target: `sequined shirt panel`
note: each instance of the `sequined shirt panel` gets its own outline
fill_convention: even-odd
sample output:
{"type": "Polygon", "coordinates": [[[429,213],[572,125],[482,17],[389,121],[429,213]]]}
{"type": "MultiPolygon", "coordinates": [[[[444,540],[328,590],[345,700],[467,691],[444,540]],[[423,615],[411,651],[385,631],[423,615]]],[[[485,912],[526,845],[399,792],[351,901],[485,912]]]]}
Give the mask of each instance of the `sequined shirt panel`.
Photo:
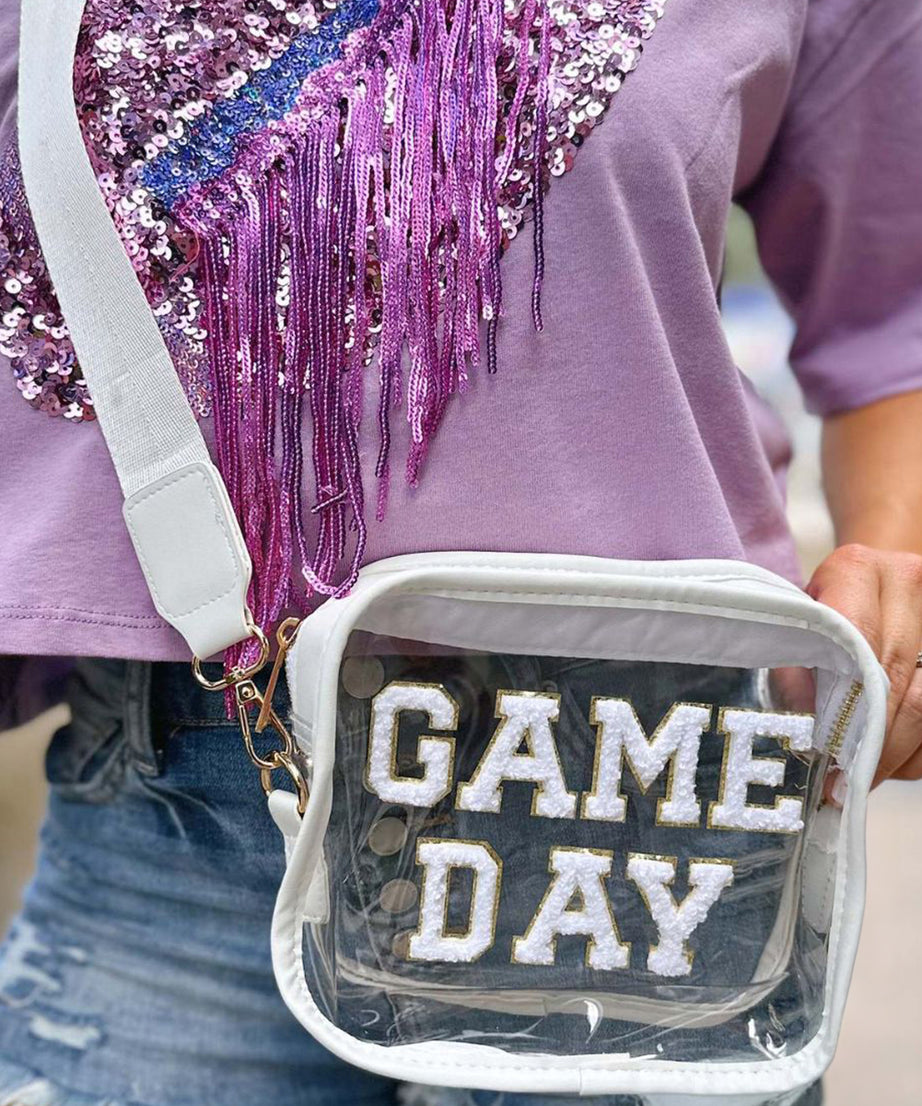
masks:
{"type": "MultiPolygon", "coordinates": [[[[518,241],[504,259],[505,315],[498,334],[500,373],[477,377],[449,406],[417,490],[394,480],[386,520],[370,526],[367,560],[414,550],[465,548],[557,551],[640,558],[723,557],[751,560],[796,579],[798,570],[781,493],[789,446],[776,416],[756,398],[733,364],[720,325],[717,303],[728,204],[735,194],[753,212],[764,262],[798,323],[792,361],[811,407],[825,413],[922,386],[922,222],[916,187],[922,153],[922,13],[898,0],[784,0],[740,13],[735,0],[673,0],[642,63],[565,177],[553,181],[545,201],[544,330],[536,334],[531,319],[532,260],[527,243],[518,241]]],[[[11,373],[0,379],[0,478],[5,527],[0,549],[0,652],[174,659],[186,656],[185,645],[154,613],[121,520],[119,489],[97,428],[43,417],[21,401],[11,373]]],[[[0,142],[7,138],[15,111],[17,0],[0,0],[0,142]]],[[[375,445],[371,424],[361,447],[364,468],[373,470],[375,445]]],[[[397,419],[394,434],[405,439],[409,429],[397,419]]]]}

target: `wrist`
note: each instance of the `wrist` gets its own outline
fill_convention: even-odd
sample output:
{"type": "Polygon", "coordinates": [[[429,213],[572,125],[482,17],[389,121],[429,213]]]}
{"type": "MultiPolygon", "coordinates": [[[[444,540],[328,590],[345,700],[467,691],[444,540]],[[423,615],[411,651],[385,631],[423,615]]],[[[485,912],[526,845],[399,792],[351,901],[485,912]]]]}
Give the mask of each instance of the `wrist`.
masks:
{"type": "Polygon", "coordinates": [[[911,553],[922,555],[922,507],[911,512],[905,505],[891,504],[854,515],[846,519],[834,519],[836,545],[856,544],[883,551],[911,553]]]}

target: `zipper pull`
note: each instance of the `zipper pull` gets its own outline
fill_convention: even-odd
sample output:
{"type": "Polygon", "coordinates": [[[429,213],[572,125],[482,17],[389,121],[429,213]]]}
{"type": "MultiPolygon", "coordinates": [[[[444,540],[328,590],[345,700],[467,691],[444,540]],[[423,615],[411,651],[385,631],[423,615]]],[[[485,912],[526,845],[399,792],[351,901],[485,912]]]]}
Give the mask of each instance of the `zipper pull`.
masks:
{"type": "Polygon", "coordinates": [[[272,701],[279,677],[288,654],[296,639],[301,622],[300,618],[292,617],[283,621],[277,629],[276,636],[278,646],[276,655],[259,711],[255,726],[255,732],[262,733],[271,720],[272,710],[272,701]]]}

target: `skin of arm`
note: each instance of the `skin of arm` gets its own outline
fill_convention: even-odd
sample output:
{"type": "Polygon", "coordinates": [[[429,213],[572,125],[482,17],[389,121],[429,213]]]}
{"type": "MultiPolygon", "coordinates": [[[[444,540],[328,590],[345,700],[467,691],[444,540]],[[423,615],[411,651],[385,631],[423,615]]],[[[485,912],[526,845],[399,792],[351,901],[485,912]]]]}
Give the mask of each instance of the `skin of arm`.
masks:
{"type": "Polygon", "coordinates": [[[848,617],[868,639],[892,683],[888,705],[888,728],[874,786],[888,778],[922,779],[922,669],[915,666],[922,645],[922,389],[891,397],[856,409],[826,417],[823,427],[822,462],[824,488],[834,525],[837,547],[817,568],[807,586],[808,594],[848,617]]]}

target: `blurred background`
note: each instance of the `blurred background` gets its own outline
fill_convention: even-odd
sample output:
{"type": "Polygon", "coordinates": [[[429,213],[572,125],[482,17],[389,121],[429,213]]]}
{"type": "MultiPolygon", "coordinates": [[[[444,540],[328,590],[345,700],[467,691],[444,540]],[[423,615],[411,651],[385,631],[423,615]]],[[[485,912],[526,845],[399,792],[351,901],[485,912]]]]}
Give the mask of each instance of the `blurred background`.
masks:
{"type": "MultiPolygon", "coordinates": [[[[875,791],[870,807],[868,905],[859,958],[838,1054],[826,1082],[826,1106],[918,1106],[922,1101],[922,1044],[918,1039],[922,993],[922,947],[914,936],[922,927],[922,784],[890,783],[875,791]]],[[[737,210],[731,219],[723,307],[727,334],[738,364],[785,419],[795,444],[795,460],[789,480],[789,511],[807,576],[832,547],[832,529],[821,497],[818,458],[819,427],[804,411],[799,393],[785,362],[791,334],[790,322],[767,286],[758,264],[748,220],[737,210]]],[[[0,934],[4,930],[31,870],[44,798],[42,763],[46,742],[65,716],[59,708],[27,727],[0,735],[0,934]]]]}

